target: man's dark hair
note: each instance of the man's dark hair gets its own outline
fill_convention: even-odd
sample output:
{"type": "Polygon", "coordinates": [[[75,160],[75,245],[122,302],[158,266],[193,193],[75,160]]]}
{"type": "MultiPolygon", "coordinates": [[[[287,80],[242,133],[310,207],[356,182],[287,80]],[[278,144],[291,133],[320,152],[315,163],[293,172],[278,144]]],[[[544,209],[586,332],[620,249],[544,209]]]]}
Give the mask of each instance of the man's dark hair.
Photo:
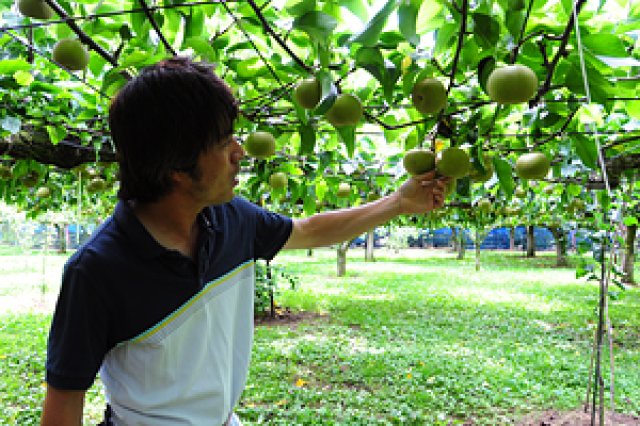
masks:
{"type": "Polygon", "coordinates": [[[198,177],[197,159],[201,153],[232,135],[234,123],[238,115],[238,105],[228,85],[214,73],[211,65],[193,62],[186,57],[174,57],[148,67],[123,87],[112,101],[109,111],[109,126],[116,149],[119,166],[120,188],[118,194],[119,199],[153,202],[170,192],[172,188],[171,172],[176,171],[186,172],[194,178],[198,177]]]}

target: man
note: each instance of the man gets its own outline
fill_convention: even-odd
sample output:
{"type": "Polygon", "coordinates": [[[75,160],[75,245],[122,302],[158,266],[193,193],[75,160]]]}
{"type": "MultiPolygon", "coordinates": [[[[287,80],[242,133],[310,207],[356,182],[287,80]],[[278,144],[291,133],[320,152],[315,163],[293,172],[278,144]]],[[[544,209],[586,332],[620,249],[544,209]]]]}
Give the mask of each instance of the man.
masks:
{"type": "Polygon", "coordinates": [[[109,123],[118,158],[120,174],[119,201],[113,214],[67,262],[50,332],[46,370],[47,389],[42,416],[42,425],[81,425],[84,395],[100,371],[108,404],[104,425],[204,425],[241,424],[232,411],[245,385],[253,336],[254,259],[272,259],[280,249],[319,247],[350,239],[401,214],[423,213],[442,206],[444,181],[435,180],[432,173],[411,180],[410,190],[400,191],[369,204],[294,220],[262,209],[233,194],[244,152],[232,133],[238,113],[237,103],[227,85],[208,67],[185,58],[171,58],[146,69],[121,90],[110,105],[109,123]]]}

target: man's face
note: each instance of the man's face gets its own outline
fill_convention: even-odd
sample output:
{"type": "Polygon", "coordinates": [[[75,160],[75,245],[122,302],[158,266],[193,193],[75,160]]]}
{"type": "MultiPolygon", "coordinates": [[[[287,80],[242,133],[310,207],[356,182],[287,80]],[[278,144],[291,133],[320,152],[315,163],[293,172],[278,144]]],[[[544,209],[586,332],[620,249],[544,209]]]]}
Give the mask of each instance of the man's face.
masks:
{"type": "Polygon", "coordinates": [[[191,185],[187,189],[197,203],[202,203],[203,207],[216,204],[221,204],[230,201],[234,195],[234,188],[238,183],[237,176],[240,170],[240,161],[244,156],[244,151],[237,141],[235,137],[231,136],[201,154],[198,160],[198,169],[200,173],[199,178],[191,181],[191,185]]]}

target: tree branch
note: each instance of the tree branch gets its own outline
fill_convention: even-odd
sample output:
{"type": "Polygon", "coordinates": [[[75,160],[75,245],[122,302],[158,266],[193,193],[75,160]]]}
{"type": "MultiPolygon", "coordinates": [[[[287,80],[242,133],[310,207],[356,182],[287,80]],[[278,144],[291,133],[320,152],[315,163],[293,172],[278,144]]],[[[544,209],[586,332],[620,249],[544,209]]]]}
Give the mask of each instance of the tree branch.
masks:
{"type": "MultiPolygon", "coordinates": [[[[119,65],[113,56],[98,44],[79,27],[79,26],[55,0],[44,0],[60,17],[64,19],[66,23],[79,38],[81,42],[85,44],[101,56],[115,68],[119,65]]],[[[132,78],[129,74],[122,70],[122,75],[127,79],[132,78]]]]}
{"type": "Polygon", "coordinates": [[[460,34],[461,34],[458,38],[456,49],[452,64],[449,84],[447,90],[447,96],[448,96],[455,82],[455,76],[457,69],[458,62],[461,54],[464,42],[464,37],[461,35],[466,33],[467,24],[468,8],[468,0],[462,0],[461,15],[460,34]]]}
{"type": "Polygon", "coordinates": [[[166,50],[172,54],[172,56],[177,56],[176,52],[167,40],[153,17],[151,11],[144,0],[139,0],[139,2],[144,11],[145,14],[166,50]]]}
{"type": "Polygon", "coordinates": [[[298,65],[308,72],[312,72],[312,68],[306,65],[289,47],[273,30],[265,18],[260,9],[256,4],[254,0],[248,0],[248,2],[251,7],[260,21],[264,29],[289,55],[298,65]]]}
{"type": "Polygon", "coordinates": [[[81,145],[79,139],[61,141],[54,146],[50,141],[47,133],[39,130],[31,129],[31,134],[27,131],[22,131],[5,139],[0,139],[0,155],[6,155],[16,159],[33,159],[39,163],[53,165],[65,169],[70,169],[81,164],[95,162],[96,160],[108,162],[116,162],[115,152],[107,149],[102,149],[98,151],[93,147],[81,145]]]}
{"type": "MultiPolygon", "coordinates": [[[[555,55],[547,67],[547,74],[545,79],[534,98],[529,101],[529,106],[532,107],[539,103],[541,98],[548,92],[551,86],[551,81],[555,70],[561,57],[563,57],[566,53],[566,49],[570,35],[574,28],[575,23],[574,20],[574,14],[572,14],[563,33],[560,45],[555,55]]],[[[576,15],[579,14],[582,7],[586,2],[586,0],[576,0],[575,9],[576,11],[576,15]]]]}

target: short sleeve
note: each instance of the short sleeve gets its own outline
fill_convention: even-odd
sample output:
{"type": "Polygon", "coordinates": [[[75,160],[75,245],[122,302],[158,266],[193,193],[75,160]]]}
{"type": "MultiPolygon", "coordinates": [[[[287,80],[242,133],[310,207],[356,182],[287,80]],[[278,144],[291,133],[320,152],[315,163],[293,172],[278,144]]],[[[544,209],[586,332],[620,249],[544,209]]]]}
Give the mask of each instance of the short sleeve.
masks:
{"type": "Polygon", "coordinates": [[[108,348],[109,320],[104,300],[80,265],[76,262],[65,265],[60,293],[51,324],[48,342],[46,368],[46,382],[55,388],[69,390],[86,390],[92,385],[108,348]]]}
{"type": "Polygon", "coordinates": [[[291,235],[293,224],[292,219],[285,216],[258,208],[256,224],[256,257],[267,260],[271,260],[282,248],[286,243],[291,235]]]}
{"type": "Polygon", "coordinates": [[[291,234],[293,226],[293,220],[286,216],[266,210],[240,197],[235,197],[234,202],[254,218],[255,227],[254,248],[254,257],[267,260],[271,260],[285,244],[288,240],[291,234]]]}

